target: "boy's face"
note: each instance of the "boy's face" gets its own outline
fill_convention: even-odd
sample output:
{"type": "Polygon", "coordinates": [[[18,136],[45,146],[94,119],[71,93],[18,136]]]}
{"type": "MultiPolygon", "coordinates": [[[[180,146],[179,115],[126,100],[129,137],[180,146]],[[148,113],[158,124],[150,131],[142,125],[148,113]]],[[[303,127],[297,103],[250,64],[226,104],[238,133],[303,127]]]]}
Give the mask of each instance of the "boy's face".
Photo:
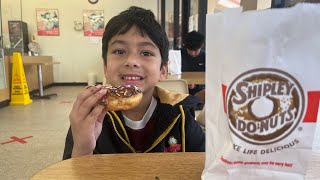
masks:
{"type": "Polygon", "coordinates": [[[159,49],[147,35],[142,36],[139,29],[134,26],[128,31],[124,34],[112,37],[108,44],[108,49],[106,57],[107,63],[105,67],[105,73],[106,77],[111,85],[115,86],[119,85],[130,84],[137,85],[141,89],[144,94],[148,93],[152,94],[154,86],[160,81],[158,80],[164,79],[166,74],[166,66],[163,66],[160,70],[161,62],[161,55],[159,49]]]}

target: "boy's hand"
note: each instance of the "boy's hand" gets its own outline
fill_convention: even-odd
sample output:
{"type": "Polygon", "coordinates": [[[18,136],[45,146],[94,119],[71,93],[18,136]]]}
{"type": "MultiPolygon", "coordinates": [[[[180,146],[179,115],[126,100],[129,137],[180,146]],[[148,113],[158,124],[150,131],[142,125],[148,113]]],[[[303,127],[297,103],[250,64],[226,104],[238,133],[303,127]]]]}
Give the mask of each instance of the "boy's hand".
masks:
{"type": "Polygon", "coordinates": [[[96,141],[101,133],[102,128],[102,124],[104,117],[106,114],[105,106],[98,104],[102,97],[106,94],[107,90],[106,89],[102,89],[102,85],[98,85],[96,86],[92,86],[85,89],[78,95],[71,112],[69,116],[74,143],[72,153],[72,157],[76,157],[85,155],[92,154],[94,149],[96,145],[96,141]]]}

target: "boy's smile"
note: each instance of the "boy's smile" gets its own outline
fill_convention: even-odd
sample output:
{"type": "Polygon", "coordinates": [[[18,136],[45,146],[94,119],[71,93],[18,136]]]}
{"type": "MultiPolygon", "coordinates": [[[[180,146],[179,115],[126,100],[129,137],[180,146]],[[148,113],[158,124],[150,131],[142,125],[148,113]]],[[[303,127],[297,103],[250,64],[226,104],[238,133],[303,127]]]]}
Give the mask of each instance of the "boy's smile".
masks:
{"type": "Polygon", "coordinates": [[[130,84],[137,85],[142,91],[145,95],[148,94],[152,95],[154,87],[159,81],[159,80],[164,78],[166,73],[166,65],[160,68],[162,59],[159,48],[153,42],[146,34],[142,34],[140,30],[133,25],[125,34],[116,35],[112,37],[108,44],[107,58],[107,64],[105,68],[106,76],[111,85],[115,86],[118,85],[130,84]]]}
{"type": "Polygon", "coordinates": [[[132,84],[136,85],[140,83],[138,82],[144,79],[142,76],[135,74],[123,74],[125,75],[121,75],[121,78],[124,83],[125,81],[125,84],[132,84]]]}

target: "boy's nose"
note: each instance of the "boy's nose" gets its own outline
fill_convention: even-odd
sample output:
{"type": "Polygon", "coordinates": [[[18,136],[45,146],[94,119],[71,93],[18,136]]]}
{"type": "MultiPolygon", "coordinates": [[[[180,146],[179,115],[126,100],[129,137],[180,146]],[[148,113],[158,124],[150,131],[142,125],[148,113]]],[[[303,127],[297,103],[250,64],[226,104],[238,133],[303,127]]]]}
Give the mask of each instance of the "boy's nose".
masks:
{"type": "Polygon", "coordinates": [[[139,57],[136,55],[131,55],[127,56],[127,59],[125,63],[125,66],[132,67],[139,67],[140,65],[139,57]]]}

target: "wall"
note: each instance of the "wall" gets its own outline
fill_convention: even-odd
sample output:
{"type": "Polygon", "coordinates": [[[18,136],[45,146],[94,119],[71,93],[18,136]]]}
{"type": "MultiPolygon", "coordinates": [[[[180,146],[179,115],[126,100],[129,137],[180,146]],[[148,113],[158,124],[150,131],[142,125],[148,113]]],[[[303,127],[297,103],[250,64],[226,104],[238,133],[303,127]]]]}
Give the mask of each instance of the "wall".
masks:
{"type": "Polygon", "coordinates": [[[216,9],[216,5],[218,1],[219,0],[207,0],[208,5],[207,9],[207,13],[214,13],[215,7],[216,9]]]}
{"type": "Polygon", "coordinates": [[[267,9],[271,7],[271,0],[259,0],[255,1],[249,0],[241,0],[241,6],[243,7],[243,11],[254,10],[267,9]]]}
{"type": "Polygon", "coordinates": [[[258,9],[257,8],[258,1],[246,0],[242,0],[241,3],[242,8],[243,6],[243,11],[254,10],[258,9]]]}
{"type": "MultiPolygon", "coordinates": [[[[83,31],[74,31],[74,21],[82,21],[83,19],[82,13],[84,9],[93,10],[104,10],[105,18],[105,24],[111,18],[132,5],[139,6],[152,10],[157,17],[157,0],[100,0],[97,4],[93,5],[86,0],[78,1],[80,0],[21,0],[22,14],[22,20],[28,24],[29,38],[37,32],[36,17],[36,8],[53,8],[59,10],[59,14],[60,36],[39,36],[35,39],[38,41],[40,48],[40,55],[47,56],[53,56],[53,60],[61,63],[54,65],[54,82],[87,82],[87,77],[88,73],[93,72],[97,73],[98,77],[98,81],[102,82],[103,78],[103,64],[101,56],[101,37],[98,38],[98,43],[92,42],[93,38],[83,36],[83,31]]],[[[19,18],[19,10],[16,4],[18,0],[2,0],[2,9],[6,10],[8,14],[11,14],[12,18],[19,18]],[[16,15],[18,17],[12,17],[16,15]]],[[[7,24],[4,18],[3,24],[7,24]]],[[[3,29],[8,28],[4,26],[3,29]]]]}

